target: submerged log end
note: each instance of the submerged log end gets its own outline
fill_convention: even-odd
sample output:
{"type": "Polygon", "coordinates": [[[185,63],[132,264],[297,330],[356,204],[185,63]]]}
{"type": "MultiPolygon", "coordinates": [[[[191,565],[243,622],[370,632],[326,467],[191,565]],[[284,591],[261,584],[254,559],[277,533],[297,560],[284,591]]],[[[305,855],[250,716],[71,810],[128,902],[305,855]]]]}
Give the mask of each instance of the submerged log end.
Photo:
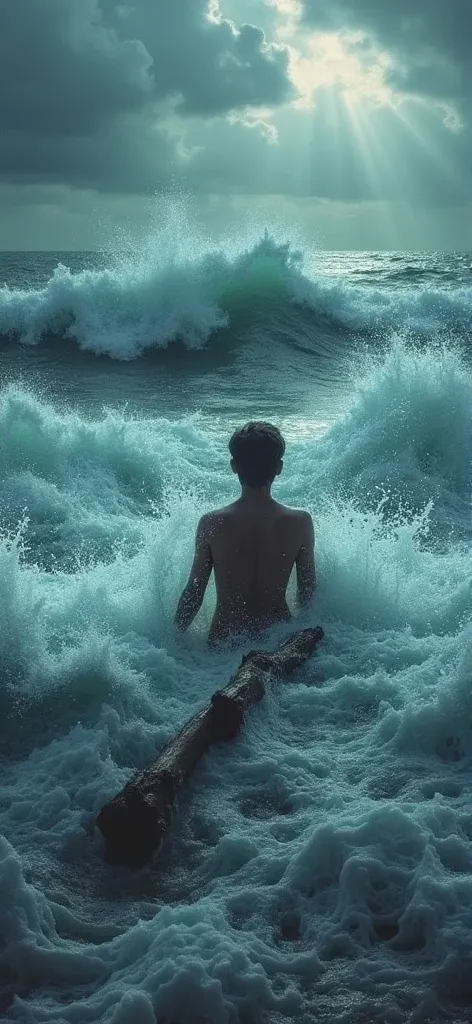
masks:
{"type": "Polygon", "coordinates": [[[212,722],[214,730],[213,737],[214,741],[222,741],[234,738],[237,734],[244,720],[244,706],[242,702],[236,698],[228,695],[221,691],[217,691],[211,696],[212,718],[212,722]]]}
{"type": "Polygon", "coordinates": [[[154,778],[154,788],[152,793],[144,791],[131,781],[115,798],[103,807],[95,821],[105,841],[105,857],[110,864],[125,864],[136,867],[142,866],[149,861],[154,851],[158,851],[170,823],[178,785],[167,773],[162,773],[162,779],[157,778],[157,772],[154,778]]]}

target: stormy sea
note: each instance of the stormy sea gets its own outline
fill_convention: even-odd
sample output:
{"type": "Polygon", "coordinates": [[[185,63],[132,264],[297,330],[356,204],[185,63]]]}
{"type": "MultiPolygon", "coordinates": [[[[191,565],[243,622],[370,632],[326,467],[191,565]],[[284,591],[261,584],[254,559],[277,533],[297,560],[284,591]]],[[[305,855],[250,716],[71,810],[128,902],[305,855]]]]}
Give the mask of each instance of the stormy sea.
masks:
{"type": "MultiPolygon", "coordinates": [[[[114,253],[1,253],[0,275],[0,1018],[4,1022],[79,1024],[405,1024],[472,1020],[472,520],[471,255],[460,253],[323,252],[300,247],[269,231],[218,243],[170,231],[140,246],[120,245],[114,253]],[[185,786],[162,848],[150,865],[137,870],[107,865],[95,819],[102,806],[145,766],[235,671],[245,650],[208,651],[205,641],[215,599],[211,586],[196,624],[182,639],[173,632],[172,617],[191,562],[196,522],[203,512],[238,496],[226,449],[231,430],[254,418],[271,419],[287,437],[286,465],[273,494],[314,514],[318,585],[313,607],[264,638],[270,650],[295,628],[321,624],[326,635],[315,656],[292,679],[275,683],[232,742],[211,747],[185,786]]],[[[295,587],[288,596],[297,617],[295,587]]]]}

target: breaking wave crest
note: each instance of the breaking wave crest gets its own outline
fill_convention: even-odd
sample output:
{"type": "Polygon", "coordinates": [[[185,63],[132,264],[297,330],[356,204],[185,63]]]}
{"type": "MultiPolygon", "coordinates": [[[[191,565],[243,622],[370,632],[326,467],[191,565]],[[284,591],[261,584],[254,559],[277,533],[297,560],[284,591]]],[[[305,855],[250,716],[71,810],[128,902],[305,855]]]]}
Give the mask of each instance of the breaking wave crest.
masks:
{"type": "Polygon", "coordinates": [[[427,336],[439,332],[464,332],[472,327],[471,285],[461,279],[452,286],[447,274],[442,283],[438,276],[419,283],[416,276],[394,288],[384,284],[354,284],[323,272],[314,256],[310,256],[266,233],[259,241],[247,248],[230,245],[215,250],[202,243],[176,247],[174,252],[167,243],[120,259],[110,260],[108,267],[74,272],[61,263],[41,287],[19,288],[4,286],[0,291],[0,336],[31,346],[51,337],[76,343],[82,350],[120,360],[133,360],[146,351],[162,349],[177,341],[189,349],[202,349],[220,330],[233,330],[240,320],[257,322],[258,315],[277,319],[283,306],[302,307],[313,316],[313,330],[322,325],[349,332],[386,333],[400,329],[427,336]]]}

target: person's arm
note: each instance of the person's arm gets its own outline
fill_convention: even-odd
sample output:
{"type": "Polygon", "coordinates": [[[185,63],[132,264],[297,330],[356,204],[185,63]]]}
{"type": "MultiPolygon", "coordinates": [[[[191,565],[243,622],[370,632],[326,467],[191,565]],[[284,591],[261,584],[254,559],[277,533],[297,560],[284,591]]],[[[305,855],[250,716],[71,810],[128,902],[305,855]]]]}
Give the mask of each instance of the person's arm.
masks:
{"type": "Polygon", "coordinates": [[[199,522],[196,535],[195,555],[187,584],[180,598],[174,620],[176,627],[183,632],[187,630],[196,616],[202,604],[207,585],[212,571],[213,563],[210,542],[210,516],[204,516],[199,522]]]}
{"type": "Polygon", "coordinates": [[[296,560],[297,584],[299,602],[301,607],[306,606],[313,598],[316,586],[316,574],[314,550],[314,528],[312,518],[308,513],[304,513],[301,528],[301,541],[299,551],[296,560]]]}

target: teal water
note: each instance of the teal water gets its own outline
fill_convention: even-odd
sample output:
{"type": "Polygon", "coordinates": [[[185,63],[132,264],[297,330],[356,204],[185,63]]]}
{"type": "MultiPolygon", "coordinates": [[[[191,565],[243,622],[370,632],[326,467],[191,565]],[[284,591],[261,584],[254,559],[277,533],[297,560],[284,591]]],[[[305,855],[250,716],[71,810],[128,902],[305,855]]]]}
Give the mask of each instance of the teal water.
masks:
{"type": "MultiPolygon", "coordinates": [[[[471,505],[472,405],[469,351],[471,317],[470,258],[455,254],[298,254],[266,237],[247,251],[198,251],[166,257],[62,255],[63,270],[54,254],[2,256],[0,442],[0,773],[0,1012],[6,1021],[214,1024],[296,1021],[402,1022],[471,1020],[470,949],[472,918],[472,761],[471,505]],[[204,641],[214,598],[211,587],[194,628],[184,640],[175,638],[171,617],[191,559],[195,525],[202,512],[235,494],[226,448],[232,426],[254,415],[270,416],[287,432],[287,457],[276,495],[314,513],[319,586],[314,605],[299,624],[323,623],[326,637],[317,657],[288,684],[278,685],[250,715],[238,740],[207,755],[186,790],[170,833],[156,862],[138,873],[105,866],[93,821],[100,808],[234,672],[240,654],[208,652],[204,641]]],[[[266,638],[269,647],[287,634],[280,626],[266,638]]]]}

